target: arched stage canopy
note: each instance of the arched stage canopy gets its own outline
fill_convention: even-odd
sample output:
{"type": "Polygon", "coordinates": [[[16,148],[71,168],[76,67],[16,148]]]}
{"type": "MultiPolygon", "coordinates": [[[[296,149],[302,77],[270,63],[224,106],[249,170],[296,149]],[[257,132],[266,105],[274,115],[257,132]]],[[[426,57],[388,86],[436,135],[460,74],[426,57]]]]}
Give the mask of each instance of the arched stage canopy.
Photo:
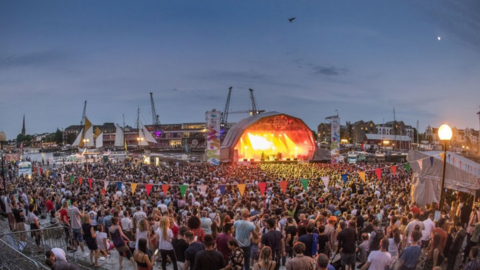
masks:
{"type": "Polygon", "coordinates": [[[284,161],[297,159],[300,160],[311,160],[315,149],[315,142],[311,131],[305,123],[301,119],[288,115],[277,112],[268,112],[255,115],[242,120],[233,126],[228,132],[222,144],[220,152],[220,158],[222,162],[233,162],[242,161],[245,159],[257,161],[284,161]]]}

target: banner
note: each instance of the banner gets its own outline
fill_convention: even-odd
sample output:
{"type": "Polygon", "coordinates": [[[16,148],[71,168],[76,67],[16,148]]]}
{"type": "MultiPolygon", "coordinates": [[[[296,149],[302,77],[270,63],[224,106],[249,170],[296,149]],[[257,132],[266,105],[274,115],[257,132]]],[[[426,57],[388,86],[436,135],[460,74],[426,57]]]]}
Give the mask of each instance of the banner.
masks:
{"type": "Polygon", "coordinates": [[[378,168],[374,170],[376,171],[375,172],[379,181],[380,179],[381,181],[382,169],[378,168]]]}
{"type": "Polygon", "coordinates": [[[150,193],[153,185],[151,184],[147,184],[146,183],[145,188],[148,196],[150,193]]]}
{"type": "Polygon", "coordinates": [[[364,183],[366,181],[365,176],[366,172],[365,174],[365,171],[360,172],[358,173],[360,178],[363,180],[364,183]]]}
{"type": "Polygon", "coordinates": [[[131,186],[132,194],[134,194],[137,186],[137,183],[132,183],[131,186]]]}
{"type": "Polygon", "coordinates": [[[237,184],[237,186],[241,195],[242,196],[243,196],[245,189],[246,185],[244,184],[237,184]]]}
{"type": "Polygon", "coordinates": [[[188,185],[180,185],[179,188],[181,193],[181,197],[184,197],[186,191],[188,187],[188,185]]]}
{"type": "Polygon", "coordinates": [[[259,185],[258,186],[262,195],[264,195],[266,187],[266,182],[261,182],[257,184],[259,185]]]}
{"type": "Polygon", "coordinates": [[[162,186],[163,196],[166,197],[167,195],[168,190],[170,186],[171,185],[166,184],[162,184],[161,188],[162,186]]]}
{"type": "Polygon", "coordinates": [[[78,178],[79,182],[80,187],[81,186],[83,182],[83,178],[81,177],[78,178]]]}
{"type": "Polygon", "coordinates": [[[308,189],[308,184],[309,180],[307,179],[301,179],[300,181],[305,191],[309,190],[308,189]]]}
{"type": "Polygon", "coordinates": [[[206,138],[207,144],[205,152],[207,162],[213,165],[220,165],[220,138],[221,134],[220,129],[220,125],[222,113],[216,110],[206,111],[206,138]]]}
{"type": "Polygon", "coordinates": [[[338,117],[331,118],[331,163],[337,163],[339,162],[340,152],[340,119],[339,117],[338,117]]]}
{"type": "Polygon", "coordinates": [[[395,175],[396,175],[397,170],[397,166],[393,165],[395,166],[392,166],[390,167],[391,171],[392,174],[395,175]]]}
{"type": "Polygon", "coordinates": [[[329,186],[329,179],[330,181],[329,176],[324,176],[326,177],[321,177],[322,180],[326,188],[330,187],[329,186]]]}
{"type": "Polygon", "coordinates": [[[208,187],[207,185],[199,185],[198,188],[200,189],[200,193],[204,196],[206,196],[206,191],[208,187]]]}
{"type": "Polygon", "coordinates": [[[345,185],[348,180],[348,174],[342,174],[341,176],[344,183],[345,185]]]}
{"type": "Polygon", "coordinates": [[[288,183],[287,181],[280,181],[279,184],[284,194],[286,193],[286,191],[288,183]]]}

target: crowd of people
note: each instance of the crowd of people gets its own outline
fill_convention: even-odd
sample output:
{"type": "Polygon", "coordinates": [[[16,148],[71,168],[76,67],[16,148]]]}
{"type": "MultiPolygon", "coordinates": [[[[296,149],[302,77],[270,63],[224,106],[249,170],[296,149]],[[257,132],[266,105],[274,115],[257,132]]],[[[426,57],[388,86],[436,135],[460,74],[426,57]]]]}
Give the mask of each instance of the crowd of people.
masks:
{"type": "MultiPolygon", "coordinates": [[[[2,187],[2,211],[7,215],[11,231],[24,232],[28,226],[36,244],[40,246],[42,229],[38,219],[43,210],[65,228],[66,247],[49,250],[46,255],[46,264],[56,270],[75,269],[75,265],[67,262],[64,249],[71,249],[88,257],[92,267],[98,266],[114,252],[118,253],[119,266],[141,270],[153,269],[155,264],[164,270],[170,265],[175,269],[278,270],[282,265],[287,269],[333,269],[409,270],[413,269],[436,270],[441,266],[448,269],[480,270],[478,245],[480,232],[480,210],[470,195],[448,192],[447,203],[440,207],[435,203],[420,206],[410,198],[412,171],[400,164],[395,172],[389,169],[392,164],[273,164],[229,165],[187,164],[171,162],[153,166],[130,160],[120,163],[67,164],[48,171],[37,164],[33,177],[12,177],[8,186],[2,187]],[[241,193],[236,184],[245,184],[245,191],[241,193]],[[283,181],[289,182],[285,190],[278,184],[283,181]],[[148,193],[144,184],[152,184],[153,188],[148,193]],[[374,170],[380,168],[382,172],[380,180],[374,170]],[[303,186],[300,179],[308,179],[308,187],[303,186]],[[267,183],[265,191],[259,188],[259,183],[267,183]],[[179,184],[189,186],[182,193],[179,184]],[[166,194],[161,185],[170,185],[166,194]],[[359,176],[359,171],[366,172],[365,179],[359,176]],[[201,184],[209,187],[205,192],[200,189],[201,184]],[[442,209],[440,216],[434,216],[437,209],[442,209]],[[79,178],[94,180],[80,183],[79,178]],[[134,192],[130,183],[137,183],[134,192]],[[342,175],[348,175],[346,182],[342,175]],[[323,182],[328,175],[328,183],[323,182]]],[[[29,235],[20,232],[19,237],[25,239],[29,235]]]]}

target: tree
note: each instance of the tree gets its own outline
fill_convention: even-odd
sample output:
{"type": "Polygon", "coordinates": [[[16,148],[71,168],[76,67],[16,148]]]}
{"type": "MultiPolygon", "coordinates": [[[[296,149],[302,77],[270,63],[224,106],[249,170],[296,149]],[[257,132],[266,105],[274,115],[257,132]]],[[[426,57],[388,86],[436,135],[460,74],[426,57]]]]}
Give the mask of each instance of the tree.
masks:
{"type": "Polygon", "coordinates": [[[55,138],[55,142],[58,144],[62,144],[63,142],[63,135],[62,131],[60,131],[57,127],[57,131],[56,131],[54,136],[55,138]]]}
{"type": "Polygon", "coordinates": [[[76,135],[74,134],[68,134],[66,138],[66,142],[67,144],[71,144],[75,141],[76,137],[76,135]]]}

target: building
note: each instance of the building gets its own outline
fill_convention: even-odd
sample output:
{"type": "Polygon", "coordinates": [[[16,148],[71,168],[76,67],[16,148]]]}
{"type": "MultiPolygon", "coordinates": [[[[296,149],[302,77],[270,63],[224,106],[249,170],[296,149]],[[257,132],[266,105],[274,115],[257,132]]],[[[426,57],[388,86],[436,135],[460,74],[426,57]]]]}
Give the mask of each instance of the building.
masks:
{"type": "Polygon", "coordinates": [[[407,125],[402,121],[391,121],[384,124],[378,124],[377,126],[378,134],[387,135],[394,135],[407,136],[412,140],[410,141],[414,141],[414,139],[415,132],[414,128],[408,125],[407,125]]]}
{"type": "Polygon", "coordinates": [[[353,144],[361,144],[364,140],[366,134],[377,134],[378,132],[377,127],[374,123],[373,121],[365,121],[361,120],[354,123],[347,126],[347,130],[351,130],[350,142],[353,144]]]}
{"type": "MultiPolygon", "coordinates": [[[[320,143],[324,142],[330,144],[331,142],[331,124],[329,123],[322,123],[318,125],[317,130],[317,141],[320,143]]],[[[347,126],[341,125],[340,128],[340,133],[341,139],[347,139],[351,138],[350,133],[347,128],[349,122],[347,122],[347,126]]]]}
{"type": "Polygon", "coordinates": [[[255,115],[244,119],[230,128],[221,146],[220,153],[220,158],[222,162],[232,162],[248,160],[251,161],[279,161],[302,160],[311,160],[316,149],[314,139],[311,130],[301,119],[288,115],[277,112],[268,112],[255,115]]]}
{"type": "Polygon", "coordinates": [[[412,139],[405,135],[394,135],[372,134],[366,134],[362,142],[367,150],[371,148],[374,149],[382,149],[388,148],[386,149],[405,150],[411,150],[412,139]]]}

